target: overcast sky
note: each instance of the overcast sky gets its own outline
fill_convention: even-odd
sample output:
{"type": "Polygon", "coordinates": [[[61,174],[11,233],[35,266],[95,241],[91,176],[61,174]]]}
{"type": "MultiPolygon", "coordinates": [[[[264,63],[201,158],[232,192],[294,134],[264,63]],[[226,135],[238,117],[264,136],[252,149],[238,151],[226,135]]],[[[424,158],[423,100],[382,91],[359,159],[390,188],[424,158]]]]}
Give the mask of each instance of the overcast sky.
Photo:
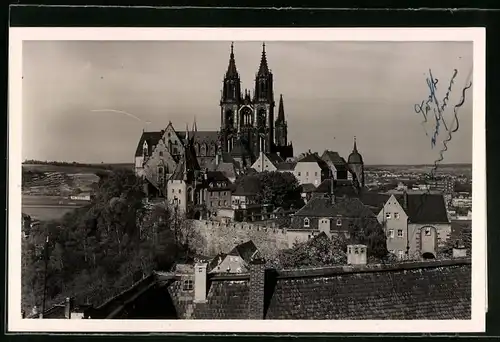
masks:
{"type": "MultiPolygon", "coordinates": [[[[220,123],[220,109],[219,104],[222,79],[228,65],[230,42],[144,42],[32,41],[23,44],[23,159],[118,163],[133,162],[134,152],[143,129],[160,130],[171,121],[178,130],[184,130],[186,122],[190,125],[196,115],[198,130],[218,130],[220,123]],[[128,112],[139,118],[112,111],[99,111],[106,109],[128,112]]],[[[435,123],[434,119],[424,128],[421,114],[414,113],[414,105],[426,99],[430,93],[425,80],[431,68],[434,77],[439,79],[437,94],[439,99],[443,99],[454,69],[458,70],[448,106],[444,115],[449,127],[453,116],[453,106],[458,103],[468,75],[472,69],[472,42],[266,42],[269,67],[273,70],[276,107],[281,93],[284,98],[285,112],[289,127],[289,140],[293,141],[296,154],[310,149],[321,153],[326,149],[337,151],[346,158],[352,149],[354,135],[366,164],[432,164],[438,157],[445,136],[442,124],[436,147],[431,148],[431,136],[435,123]]],[[[460,125],[445,153],[445,163],[470,163],[472,159],[472,89],[468,89],[465,103],[458,112],[460,125]]],[[[262,48],[262,42],[234,42],[236,64],[242,80],[242,89],[253,89],[255,73],[258,69],[262,48]]]]}

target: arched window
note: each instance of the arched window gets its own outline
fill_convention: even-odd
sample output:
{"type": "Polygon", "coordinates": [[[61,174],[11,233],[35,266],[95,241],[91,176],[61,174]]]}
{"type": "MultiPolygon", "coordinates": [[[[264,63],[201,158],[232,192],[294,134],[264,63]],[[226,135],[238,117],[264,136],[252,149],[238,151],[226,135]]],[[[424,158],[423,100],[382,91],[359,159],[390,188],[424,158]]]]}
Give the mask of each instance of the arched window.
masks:
{"type": "Polygon", "coordinates": [[[231,110],[227,110],[225,114],[225,119],[226,127],[233,127],[234,125],[234,121],[233,112],[231,110]]]}
{"type": "Polygon", "coordinates": [[[304,218],[304,227],[309,228],[310,226],[310,222],[309,218],[304,218]]]}
{"type": "Polygon", "coordinates": [[[215,143],[212,142],[210,146],[210,156],[215,156],[216,154],[216,147],[215,143]]]}
{"type": "Polygon", "coordinates": [[[257,122],[257,126],[260,127],[266,127],[266,110],[261,108],[261,109],[258,110],[257,122]]]}
{"type": "Polygon", "coordinates": [[[205,156],[206,154],[206,144],[202,143],[200,149],[200,154],[201,156],[205,156]]]}

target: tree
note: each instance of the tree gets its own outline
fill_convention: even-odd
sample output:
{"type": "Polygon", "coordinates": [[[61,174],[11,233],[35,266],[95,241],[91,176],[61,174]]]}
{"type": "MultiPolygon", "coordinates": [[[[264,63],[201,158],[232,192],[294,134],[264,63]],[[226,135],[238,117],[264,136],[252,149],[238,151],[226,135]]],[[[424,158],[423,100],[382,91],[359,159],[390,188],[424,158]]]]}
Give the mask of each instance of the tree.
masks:
{"type": "Polygon", "coordinates": [[[347,243],[343,235],[328,237],[325,233],[321,233],[307,242],[295,243],[292,248],[283,250],[278,253],[276,260],[274,260],[274,266],[280,268],[320,267],[325,266],[344,265],[347,261],[346,251],[347,243]]]}
{"type": "Polygon", "coordinates": [[[376,218],[366,217],[352,219],[349,225],[350,242],[356,244],[363,244],[367,246],[367,257],[383,258],[387,256],[388,252],[386,242],[386,236],[382,227],[376,218]]]}
{"type": "Polygon", "coordinates": [[[258,200],[265,204],[270,204],[276,207],[281,207],[287,210],[291,207],[299,208],[303,206],[303,201],[301,197],[301,189],[297,180],[293,174],[285,172],[284,173],[275,171],[265,171],[259,173],[242,176],[236,180],[236,187],[245,183],[255,183],[255,187],[258,192],[258,200]]]}

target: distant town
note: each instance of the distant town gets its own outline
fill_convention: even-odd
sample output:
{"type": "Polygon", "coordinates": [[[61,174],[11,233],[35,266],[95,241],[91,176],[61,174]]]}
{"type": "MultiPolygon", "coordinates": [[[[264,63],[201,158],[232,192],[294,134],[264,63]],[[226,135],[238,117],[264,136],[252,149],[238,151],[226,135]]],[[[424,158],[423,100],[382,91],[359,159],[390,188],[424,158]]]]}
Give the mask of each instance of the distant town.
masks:
{"type": "Polygon", "coordinates": [[[232,44],[220,99],[221,120],[219,131],[205,131],[194,121],[187,127],[175,127],[168,119],[161,131],[143,131],[131,156],[131,164],[85,164],[28,160],[23,165],[23,311],[26,318],[145,319],[470,319],[471,294],[472,166],[468,165],[367,166],[364,162],[362,145],[353,134],[351,154],[342,157],[334,146],[298,154],[289,140],[284,97],[278,95],[276,109],[273,82],[264,44],[253,91],[242,89],[232,44]]]}

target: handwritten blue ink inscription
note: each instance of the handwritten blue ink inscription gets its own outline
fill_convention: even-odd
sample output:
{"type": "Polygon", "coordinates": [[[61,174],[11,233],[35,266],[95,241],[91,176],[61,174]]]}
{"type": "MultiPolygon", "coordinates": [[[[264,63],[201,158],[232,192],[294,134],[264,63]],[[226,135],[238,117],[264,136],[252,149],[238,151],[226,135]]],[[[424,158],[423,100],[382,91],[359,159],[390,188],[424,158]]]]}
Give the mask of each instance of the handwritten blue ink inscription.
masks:
{"type": "MultiPolygon", "coordinates": [[[[426,136],[430,137],[432,149],[436,146],[438,136],[440,135],[441,125],[447,132],[451,132],[444,117],[444,113],[448,105],[450,95],[453,89],[454,82],[458,74],[458,70],[454,69],[451,79],[448,84],[444,98],[440,101],[437,96],[439,80],[433,76],[431,68],[429,70],[429,74],[426,78],[426,82],[429,94],[426,100],[421,101],[421,103],[414,105],[414,109],[417,114],[421,114],[423,118],[423,122],[421,123],[424,128],[426,136]],[[432,117],[434,120],[433,131],[430,135],[425,128],[425,124],[427,124],[432,117]],[[431,118],[428,116],[432,115],[431,118]]],[[[469,84],[465,90],[469,88],[469,84]]],[[[458,121],[456,123],[458,126],[458,121]]]]}

